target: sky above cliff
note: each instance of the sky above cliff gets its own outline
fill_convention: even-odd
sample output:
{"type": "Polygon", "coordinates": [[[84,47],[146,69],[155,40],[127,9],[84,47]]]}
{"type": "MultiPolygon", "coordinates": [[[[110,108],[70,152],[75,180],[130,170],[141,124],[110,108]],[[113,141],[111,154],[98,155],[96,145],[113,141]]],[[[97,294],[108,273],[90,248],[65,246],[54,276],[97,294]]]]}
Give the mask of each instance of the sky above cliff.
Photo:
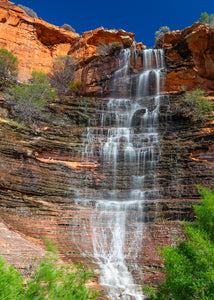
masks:
{"type": "Polygon", "coordinates": [[[90,0],[92,1],[84,0],[79,1],[65,0],[58,1],[50,0],[20,0],[20,2],[15,2],[16,5],[21,4],[34,10],[40,18],[54,25],[60,26],[64,24],[69,24],[75,29],[77,33],[82,34],[82,32],[91,30],[102,26],[108,29],[123,29],[129,32],[134,32],[136,42],[142,42],[149,47],[153,46],[155,42],[154,36],[156,31],[162,26],[169,26],[171,30],[182,29],[191,25],[200,18],[201,12],[214,13],[213,0],[202,1],[196,0],[182,0],[178,1],[168,0],[162,1],[154,0],[150,1],[138,0],[126,1],[110,0],[106,1],[90,0]]]}

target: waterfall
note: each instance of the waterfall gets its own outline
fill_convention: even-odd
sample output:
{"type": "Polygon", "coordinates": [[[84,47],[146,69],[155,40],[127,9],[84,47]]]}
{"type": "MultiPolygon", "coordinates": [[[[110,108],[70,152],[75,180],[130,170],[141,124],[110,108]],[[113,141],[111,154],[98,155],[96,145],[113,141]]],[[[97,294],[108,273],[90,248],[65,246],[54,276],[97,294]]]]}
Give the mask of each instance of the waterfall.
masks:
{"type": "Polygon", "coordinates": [[[85,224],[82,242],[75,241],[85,256],[92,258],[100,267],[100,282],[106,289],[110,299],[144,299],[141,286],[135,282],[133,274],[142,275],[142,271],[137,262],[142,246],[142,241],[144,233],[144,205],[146,201],[153,201],[159,199],[159,192],[156,180],[156,168],[160,157],[158,124],[159,120],[159,110],[161,101],[164,101],[164,96],[160,94],[161,86],[161,71],[164,67],[163,50],[145,50],[140,53],[126,49],[122,49],[120,54],[119,65],[114,77],[112,97],[103,106],[104,108],[100,116],[101,123],[99,128],[88,127],[86,140],[82,156],[84,160],[89,160],[99,153],[100,171],[103,175],[99,190],[88,189],[80,192],[76,197],[76,203],[84,202],[91,206],[89,218],[85,224]],[[137,55],[141,55],[143,69],[140,74],[129,75],[131,55],[138,59],[137,55]],[[83,248],[88,235],[92,240],[92,246],[90,251],[83,248]]]}

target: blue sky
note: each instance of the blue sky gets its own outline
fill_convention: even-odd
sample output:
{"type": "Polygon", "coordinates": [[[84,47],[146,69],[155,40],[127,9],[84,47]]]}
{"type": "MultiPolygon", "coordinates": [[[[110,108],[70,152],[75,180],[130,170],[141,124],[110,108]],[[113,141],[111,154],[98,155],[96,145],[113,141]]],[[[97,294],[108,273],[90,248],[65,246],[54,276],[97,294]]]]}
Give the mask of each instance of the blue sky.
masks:
{"type": "Polygon", "coordinates": [[[193,1],[185,0],[176,1],[172,0],[159,1],[155,0],[126,0],[122,1],[112,0],[105,1],[99,0],[51,0],[20,0],[19,2],[15,1],[16,5],[21,4],[33,9],[41,19],[53,24],[60,26],[66,23],[69,24],[80,34],[85,31],[91,30],[102,26],[109,29],[122,29],[135,33],[135,41],[142,42],[149,47],[154,46],[154,33],[162,26],[169,26],[171,30],[182,29],[192,24],[200,18],[201,12],[214,13],[214,9],[213,0],[202,1],[197,0],[193,1]]]}

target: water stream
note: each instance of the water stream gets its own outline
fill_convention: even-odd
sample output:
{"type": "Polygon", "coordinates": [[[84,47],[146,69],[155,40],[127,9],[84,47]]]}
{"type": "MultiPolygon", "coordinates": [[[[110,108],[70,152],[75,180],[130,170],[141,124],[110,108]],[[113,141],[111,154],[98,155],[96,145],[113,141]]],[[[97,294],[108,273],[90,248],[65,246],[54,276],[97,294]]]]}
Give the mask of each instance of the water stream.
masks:
{"type": "Polygon", "coordinates": [[[159,146],[159,134],[158,130],[160,105],[164,98],[161,94],[161,71],[164,67],[163,50],[145,50],[140,53],[144,68],[140,74],[129,75],[130,59],[134,55],[137,62],[139,53],[132,52],[128,49],[122,49],[120,55],[119,65],[114,77],[112,96],[105,105],[100,116],[102,125],[98,128],[88,127],[87,137],[82,156],[84,160],[90,160],[99,151],[100,168],[103,175],[103,187],[97,191],[87,190],[76,197],[78,203],[84,201],[93,206],[93,211],[90,215],[90,219],[84,229],[91,238],[93,250],[89,251],[82,249],[86,256],[91,256],[100,267],[100,282],[107,290],[110,299],[144,299],[141,286],[135,282],[133,274],[142,274],[142,270],[137,263],[137,259],[142,248],[142,243],[144,232],[144,201],[152,201],[159,198],[159,192],[156,180],[156,168],[161,154],[159,146]],[[130,97],[123,97],[123,92],[119,94],[122,86],[122,91],[130,92],[130,97]]]}

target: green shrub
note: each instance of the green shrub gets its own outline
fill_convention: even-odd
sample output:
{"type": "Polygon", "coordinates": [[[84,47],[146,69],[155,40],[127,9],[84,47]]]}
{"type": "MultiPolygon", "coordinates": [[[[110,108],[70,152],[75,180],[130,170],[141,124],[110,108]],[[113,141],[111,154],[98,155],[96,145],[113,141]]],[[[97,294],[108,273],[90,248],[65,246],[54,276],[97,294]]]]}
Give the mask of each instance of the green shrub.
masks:
{"type": "Polygon", "coordinates": [[[76,81],[71,81],[69,86],[72,93],[77,94],[79,94],[80,93],[83,86],[82,81],[80,80],[76,81]]]}
{"type": "Polygon", "coordinates": [[[201,13],[201,16],[199,20],[203,23],[206,23],[204,24],[209,23],[209,16],[207,12],[203,12],[205,13],[201,13]]]}
{"type": "Polygon", "coordinates": [[[211,114],[213,107],[212,102],[208,99],[204,97],[206,96],[205,92],[199,89],[193,90],[195,91],[185,93],[184,101],[184,105],[182,109],[182,112],[185,117],[189,117],[190,119],[197,120],[203,122],[207,120],[208,120],[210,114],[211,114]]]}
{"type": "Polygon", "coordinates": [[[46,86],[49,86],[50,84],[48,80],[47,75],[41,71],[34,71],[36,70],[32,71],[32,79],[31,79],[34,84],[42,84],[46,86]]]}
{"type": "Polygon", "coordinates": [[[167,26],[164,26],[160,27],[158,31],[155,32],[155,39],[156,43],[162,36],[164,36],[165,33],[170,31],[170,28],[167,26]]]}
{"type": "Polygon", "coordinates": [[[214,14],[207,15],[209,14],[206,12],[203,13],[201,13],[200,21],[205,24],[209,24],[212,28],[214,24],[214,14]]]}
{"type": "Polygon", "coordinates": [[[74,32],[76,32],[74,28],[70,25],[69,24],[65,24],[60,27],[62,28],[69,31],[74,32]]]}
{"type": "Polygon", "coordinates": [[[54,254],[49,253],[40,263],[38,268],[36,269],[31,278],[27,283],[26,300],[43,299],[47,299],[51,300],[60,299],[67,300],[76,299],[81,300],[94,299],[97,297],[97,293],[93,291],[89,291],[85,285],[92,275],[91,271],[85,271],[81,265],[75,266],[73,264],[67,265],[59,262],[58,257],[54,254]]]}
{"type": "Polygon", "coordinates": [[[188,241],[180,241],[177,248],[167,247],[161,252],[164,259],[166,276],[165,283],[159,286],[156,295],[151,295],[149,299],[158,300],[181,300],[186,299],[190,300],[201,299],[207,300],[210,299],[214,299],[214,230],[214,193],[207,189],[200,188],[200,193],[203,198],[204,199],[200,205],[194,205],[196,217],[194,222],[185,224],[185,228],[188,234],[188,241]]]}
{"type": "Polygon", "coordinates": [[[0,49],[0,90],[2,90],[10,85],[15,82],[16,78],[17,78],[18,68],[18,59],[12,53],[5,49],[0,49]]]}
{"type": "Polygon", "coordinates": [[[36,126],[39,120],[44,120],[45,118],[43,113],[43,109],[47,102],[55,100],[55,92],[51,88],[49,83],[43,73],[33,71],[33,84],[22,84],[18,86],[11,88],[7,90],[8,94],[7,95],[6,100],[9,105],[9,108],[13,117],[18,119],[18,121],[28,126],[32,125],[36,126]]]}
{"type": "Polygon", "coordinates": [[[27,7],[20,4],[18,4],[18,8],[19,7],[26,12],[27,15],[33,18],[38,18],[37,14],[31,9],[27,7]]]}
{"type": "Polygon", "coordinates": [[[5,300],[23,300],[25,292],[24,287],[24,280],[20,273],[14,269],[15,268],[11,265],[9,266],[4,260],[4,259],[0,257],[0,299],[5,300]]]}
{"type": "Polygon", "coordinates": [[[44,300],[42,299],[55,300],[60,299],[67,300],[76,299],[81,300],[94,299],[98,296],[97,292],[88,289],[85,285],[94,273],[89,271],[85,271],[81,265],[76,266],[72,264],[67,265],[61,262],[56,254],[49,252],[40,262],[38,267],[36,268],[28,282],[24,286],[24,279],[19,272],[14,269],[13,266],[7,266],[4,260],[0,257],[0,299],[5,300],[44,300]]]}
{"type": "Polygon", "coordinates": [[[98,46],[97,49],[97,54],[105,56],[108,55],[114,54],[115,50],[119,48],[120,48],[120,44],[117,42],[111,42],[113,43],[105,44],[103,43],[98,46]]]}
{"type": "Polygon", "coordinates": [[[55,90],[58,95],[60,96],[69,94],[70,90],[69,86],[71,81],[73,81],[74,77],[74,72],[77,65],[76,61],[71,57],[69,56],[63,56],[61,57],[57,57],[54,62],[52,70],[48,75],[49,80],[52,86],[55,90]]]}

